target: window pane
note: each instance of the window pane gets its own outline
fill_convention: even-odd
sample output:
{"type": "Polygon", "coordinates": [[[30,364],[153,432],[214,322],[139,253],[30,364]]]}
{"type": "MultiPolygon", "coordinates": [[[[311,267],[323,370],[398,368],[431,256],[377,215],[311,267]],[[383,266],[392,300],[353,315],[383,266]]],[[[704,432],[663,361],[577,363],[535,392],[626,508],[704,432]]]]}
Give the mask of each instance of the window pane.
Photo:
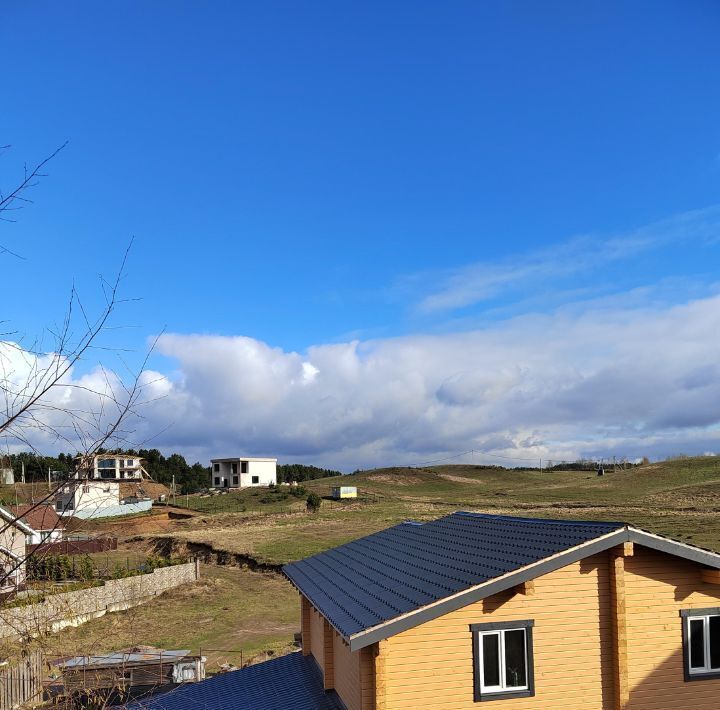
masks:
{"type": "Polygon", "coordinates": [[[500,686],[499,651],[499,634],[487,634],[482,636],[483,679],[483,685],[487,687],[500,686]]]}
{"type": "Polygon", "coordinates": [[[704,623],[702,619],[692,619],[689,624],[690,668],[705,668],[705,662],[704,629],[704,623]]]}
{"type": "Polygon", "coordinates": [[[511,630],[505,632],[505,665],[506,669],[505,673],[506,687],[524,687],[527,683],[526,663],[525,654],[525,630],[511,630]]]}
{"type": "Polygon", "coordinates": [[[720,669],[720,616],[714,616],[709,618],[710,666],[714,669],[720,669]]]}

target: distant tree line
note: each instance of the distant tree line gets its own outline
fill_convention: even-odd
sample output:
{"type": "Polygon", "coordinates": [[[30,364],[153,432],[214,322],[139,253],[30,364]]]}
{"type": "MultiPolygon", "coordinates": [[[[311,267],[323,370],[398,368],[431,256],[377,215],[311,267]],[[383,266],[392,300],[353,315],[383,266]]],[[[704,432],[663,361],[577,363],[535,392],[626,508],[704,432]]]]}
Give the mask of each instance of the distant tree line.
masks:
{"type": "MultiPolygon", "coordinates": [[[[210,468],[199,463],[189,464],[182,455],[174,453],[166,457],[157,449],[143,449],[118,452],[101,449],[97,453],[120,453],[141,457],[144,461],[144,469],[156,481],[170,487],[174,476],[178,494],[194,493],[210,486],[210,468]]],[[[57,457],[39,456],[30,452],[23,452],[3,457],[3,465],[12,466],[16,482],[20,482],[23,461],[25,465],[25,482],[47,481],[48,469],[59,474],[58,478],[63,479],[75,470],[75,455],[60,453],[57,457]]],[[[277,483],[295,481],[299,483],[315,479],[342,475],[340,471],[300,464],[289,464],[277,466],[277,483]]]]}
{"type": "Polygon", "coordinates": [[[321,468],[311,465],[295,464],[277,465],[277,479],[278,483],[285,482],[289,483],[293,481],[300,483],[306,481],[313,480],[321,478],[338,476],[342,475],[342,472],[335,470],[321,468]]]}

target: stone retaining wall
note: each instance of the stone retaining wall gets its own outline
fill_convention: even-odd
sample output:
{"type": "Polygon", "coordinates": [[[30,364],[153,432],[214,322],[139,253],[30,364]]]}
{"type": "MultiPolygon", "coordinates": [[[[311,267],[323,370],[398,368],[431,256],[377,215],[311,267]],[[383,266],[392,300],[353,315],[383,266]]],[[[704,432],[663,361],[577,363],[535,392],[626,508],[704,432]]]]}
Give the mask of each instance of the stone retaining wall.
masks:
{"type": "Polygon", "coordinates": [[[110,580],[101,586],[53,595],[36,604],[13,608],[0,608],[0,638],[23,636],[35,636],[56,632],[68,626],[76,626],[110,612],[124,610],[141,604],[170,589],[199,579],[199,562],[193,562],[157,569],[151,573],[117,580],[110,580]]]}

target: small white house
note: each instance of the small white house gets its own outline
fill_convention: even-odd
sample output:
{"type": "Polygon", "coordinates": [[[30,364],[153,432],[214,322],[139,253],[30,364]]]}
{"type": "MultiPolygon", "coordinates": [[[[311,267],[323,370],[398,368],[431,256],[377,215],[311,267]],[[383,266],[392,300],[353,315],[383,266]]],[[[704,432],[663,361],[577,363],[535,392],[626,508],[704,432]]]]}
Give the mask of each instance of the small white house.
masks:
{"type": "Polygon", "coordinates": [[[211,487],[216,488],[240,488],[266,486],[277,483],[277,458],[241,457],[243,458],[221,458],[211,460],[211,487]]]}

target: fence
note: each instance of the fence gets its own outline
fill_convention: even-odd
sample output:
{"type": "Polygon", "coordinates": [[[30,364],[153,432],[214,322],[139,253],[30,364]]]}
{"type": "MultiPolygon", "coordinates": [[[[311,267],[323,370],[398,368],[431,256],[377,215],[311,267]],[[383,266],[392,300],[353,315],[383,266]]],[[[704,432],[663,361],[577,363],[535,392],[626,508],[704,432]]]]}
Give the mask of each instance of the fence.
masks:
{"type": "Polygon", "coordinates": [[[117,546],[118,542],[116,537],[103,537],[93,539],[89,538],[85,539],[71,539],[55,542],[43,543],[35,545],[27,545],[27,552],[30,554],[34,553],[43,554],[61,554],[70,555],[85,554],[117,550],[117,546]]]}
{"type": "Polygon", "coordinates": [[[76,626],[110,612],[124,610],[138,605],[167,590],[199,579],[199,562],[193,562],[157,569],[151,573],[120,579],[107,580],[102,586],[51,595],[40,602],[24,606],[0,608],[0,638],[20,636],[37,636],[56,632],[69,626],[76,626]]]}
{"type": "Polygon", "coordinates": [[[27,657],[17,664],[0,668],[0,710],[8,710],[28,705],[34,706],[42,703],[43,688],[42,684],[43,672],[43,659],[40,651],[34,651],[27,657]]]}

